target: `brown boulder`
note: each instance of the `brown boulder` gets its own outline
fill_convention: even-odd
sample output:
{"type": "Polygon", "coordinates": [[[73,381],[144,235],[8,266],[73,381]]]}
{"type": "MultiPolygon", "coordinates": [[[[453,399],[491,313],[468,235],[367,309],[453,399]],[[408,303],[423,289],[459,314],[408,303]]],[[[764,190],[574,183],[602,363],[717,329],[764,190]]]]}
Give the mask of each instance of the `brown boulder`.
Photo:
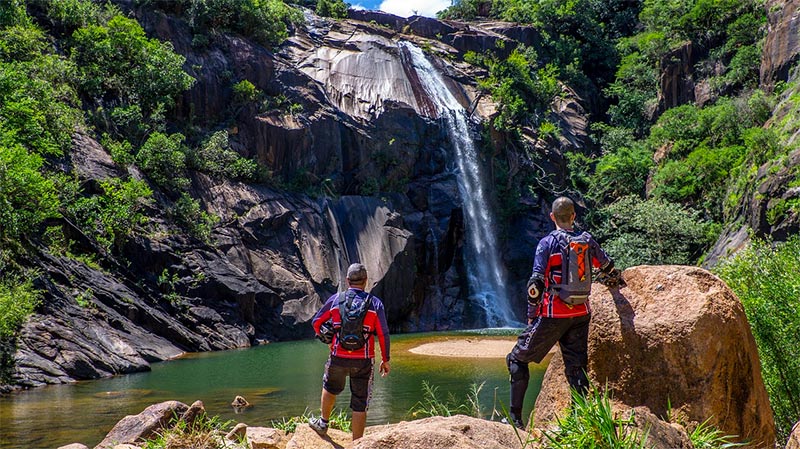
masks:
{"type": "Polygon", "coordinates": [[[281,449],[285,448],[289,441],[284,432],[273,428],[257,427],[248,427],[246,431],[246,438],[249,449],[281,449]]]}
{"type": "Polygon", "coordinates": [[[326,436],[320,436],[306,424],[302,424],[297,426],[294,434],[285,447],[287,449],[340,449],[346,447],[351,447],[352,435],[348,433],[338,430],[329,428],[326,436]]]}
{"type": "Polygon", "coordinates": [[[173,417],[181,415],[188,409],[187,405],[177,401],[166,401],[161,403],[152,405],[148,407],[138,415],[128,415],[116,424],[106,436],[94,449],[109,449],[119,444],[132,443],[153,437],[158,431],[168,426],[173,417]]]}
{"type": "Polygon", "coordinates": [[[794,425],[791,433],[787,442],[785,449],[800,449],[800,421],[794,425]]]}
{"type": "Polygon", "coordinates": [[[206,414],[203,401],[197,400],[181,415],[180,420],[186,423],[191,428],[195,422],[198,418],[202,420],[206,414]]]}
{"type": "Polygon", "coordinates": [[[413,449],[445,448],[456,449],[496,449],[519,448],[521,444],[510,425],[461,415],[449,417],[442,417],[438,416],[409,422],[404,421],[394,425],[367,429],[366,435],[354,443],[353,449],[388,449],[392,448],[413,449]]]}
{"type": "MultiPolygon", "coordinates": [[[[722,280],[700,268],[680,266],[640,266],[624,271],[627,287],[611,290],[599,284],[594,285],[591,300],[593,314],[589,340],[589,374],[596,386],[607,385],[616,400],[630,407],[646,407],[657,416],[666,417],[668,404],[689,421],[701,422],[709,418],[722,432],[752,441],[756,447],[773,447],[775,440],[773,417],[761,375],[756,346],[740,302],[722,280]]],[[[534,413],[537,425],[551,420],[568,404],[569,398],[560,354],[556,354],[548,367],[534,413]]]]}
{"type": "Polygon", "coordinates": [[[767,0],[765,7],[768,13],[768,28],[763,47],[760,74],[761,84],[771,91],[777,81],[787,81],[789,77],[789,72],[796,62],[800,53],[800,21],[796,20],[798,13],[798,2],[783,0],[767,0]]]}

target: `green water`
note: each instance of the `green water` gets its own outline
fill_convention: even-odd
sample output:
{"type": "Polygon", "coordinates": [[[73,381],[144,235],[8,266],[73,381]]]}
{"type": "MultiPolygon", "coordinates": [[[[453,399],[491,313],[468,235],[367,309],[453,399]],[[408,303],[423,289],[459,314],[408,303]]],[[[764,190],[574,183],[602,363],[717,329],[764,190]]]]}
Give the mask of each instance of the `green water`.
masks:
{"type": "MultiPolygon", "coordinates": [[[[140,413],[146,406],[166,400],[176,400],[189,404],[202,399],[209,414],[256,426],[269,426],[271,421],[302,414],[305,410],[318,411],[323,366],[328,354],[327,347],[314,339],[270,344],[250,349],[190,355],[177,360],[154,364],[150,372],[119,376],[113,378],[40,388],[0,398],[0,448],[54,448],[77,441],[93,448],[123,416],[140,413]],[[230,404],[236,395],[243,395],[253,406],[240,413],[235,413],[230,404]]],[[[425,342],[457,338],[473,338],[478,334],[509,340],[509,349],[513,346],[514,329],[444,333],[412,334],[392,336],[392,372],[385,378],[376,375],[368,417],[368,425],[382,424],[409,419],[408,412],[422,397],[422,380],[438,388],[439,396],[444,399],[452,393],[459,402],[465,402],[470,385],[486,382],[479,397],[486,416],[490,415],[496,397],[508,407],[508,377],[503,358],[449,358],[412,354],[407,350],[425,342]]],[[[530,389],[526,399],[526,412],[530,409],[541,384],[545,366],[532,364],[530,389]]],[[[349,392],[346,388],[337,400],[337,408],[348,408],[349,392]]]]}

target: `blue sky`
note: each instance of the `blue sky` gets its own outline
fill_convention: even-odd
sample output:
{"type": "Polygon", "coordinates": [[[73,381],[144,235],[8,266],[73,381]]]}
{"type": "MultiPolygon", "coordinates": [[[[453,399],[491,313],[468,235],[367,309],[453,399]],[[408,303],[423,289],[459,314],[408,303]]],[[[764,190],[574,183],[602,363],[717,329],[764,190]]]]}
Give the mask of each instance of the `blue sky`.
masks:
{"type": "Polygon", "coordinates": [[[434,17],[436,12],[445,8],[451,4],[451,0],[344,0],[351,3],[352,7],[362,7],[367,9],[382,10],[397,15],[406,17],[412,15],[416,12],[416,14],[425,16],[434,17]]]}

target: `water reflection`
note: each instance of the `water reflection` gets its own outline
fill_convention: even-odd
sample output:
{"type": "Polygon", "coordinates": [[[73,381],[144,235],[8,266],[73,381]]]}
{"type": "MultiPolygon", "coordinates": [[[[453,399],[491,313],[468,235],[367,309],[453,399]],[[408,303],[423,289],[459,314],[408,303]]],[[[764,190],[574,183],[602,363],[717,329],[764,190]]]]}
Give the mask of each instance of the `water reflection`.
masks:
{"type": "MultiPolygon", "coordinates": [[[[151,372],[120,376],[114,378],[41,388],[0,398],[0,448],[53,448],[78,441],[90,447],[98,443],[116,422],[127,415],[138,413],[151,404],[168,400],[176,400],[189,404],[199,399],[203,401],[209,414],[255,426],[269,426],[272,420],[301,414],[307,409],[318,410],[323,365],[328,353],[326,347],[315,340],[275,343],[251,349],[189,355],[181,359],[153,365],[151,372]],[[230,404],[238,394],[242,396],[252,405],[237,412],[230,404]]],[[[407,412],[421,397],[423,379],[438,387],[443,398],[452,393],[458,400],[465,400],[470,384],[485,382],[480,399],[486,413],[490,413],[496,396],[507,404],[508,389],[507,372],[502,359],[445,358],[412,354],[407,350],[422,343],[444,339],[473,337],[479,334],[508,340],[509,350],[513,345],[514,330],[402,335],[392,337],[392,372],[386,379],[376,375],[368,424],[382,424],[408,419],[407,412]]],[[[531,390],[538,391],[543,373],[543,366],[532,366],[531,390]]],[[[339,397],[337,406],[346,407],[349,402],[348,389],[339,397]]],[[[535,394],[528,394],[527,410],[531,407],[535,394]]]]}

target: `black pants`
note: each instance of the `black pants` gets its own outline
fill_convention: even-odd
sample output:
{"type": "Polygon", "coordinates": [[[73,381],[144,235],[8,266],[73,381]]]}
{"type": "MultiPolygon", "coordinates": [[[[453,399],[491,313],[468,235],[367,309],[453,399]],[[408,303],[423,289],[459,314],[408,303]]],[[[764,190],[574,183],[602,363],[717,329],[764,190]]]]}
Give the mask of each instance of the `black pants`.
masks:
{"type": "Polygon", "coordinates": [[[586,373],[588,366],[588,339],[590,315],[570,318],[556,318],[538,317],[519,335],[517,343],[507,357],[507,363],[510,375],[511,389],[510,410],[520,416],[530,376],[528,364],[531,362],[540,363],[557,341],[560,345],[565,367],[565,374],[571,387],[583,394],[587,391],[588,383],[586,373]]]}
{"type": "Polygon", "coordinates": [[[323,388],[330,393],[334,395],[338,395],[344,390],[346,378],[350,377],[350,385],[351,397],[350,408],[355,412],[366,412],[371,397],[373,377],[373,359],[351,359],[338,357],[331,355],[326,363],[325,370],[323,377],[323,388]]]}

